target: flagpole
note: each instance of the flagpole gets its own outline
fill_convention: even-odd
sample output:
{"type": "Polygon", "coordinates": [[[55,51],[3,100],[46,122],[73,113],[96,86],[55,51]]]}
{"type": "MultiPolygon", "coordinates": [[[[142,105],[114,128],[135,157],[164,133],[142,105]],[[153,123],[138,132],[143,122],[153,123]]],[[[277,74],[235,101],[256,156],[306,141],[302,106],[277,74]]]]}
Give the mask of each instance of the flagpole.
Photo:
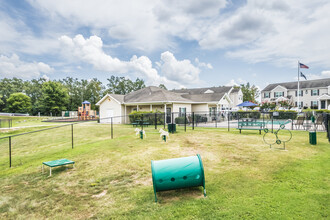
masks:
{"type": "Polygon", "coordinates": [[[299,81],[300,77],[299,79],[300,67],[300,63],[298,59],[298,89],[297,93],[298,99],[297,105],[298,109],[298,114],[300,111],[300,90],[299,81]]]}

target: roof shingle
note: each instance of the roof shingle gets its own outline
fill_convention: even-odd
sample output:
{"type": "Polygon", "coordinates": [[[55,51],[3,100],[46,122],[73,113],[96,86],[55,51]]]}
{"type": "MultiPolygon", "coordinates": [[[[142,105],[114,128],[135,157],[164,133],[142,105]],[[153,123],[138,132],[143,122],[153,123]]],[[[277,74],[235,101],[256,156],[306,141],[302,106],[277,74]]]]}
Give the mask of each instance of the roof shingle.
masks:
{"type": "MultiPolygon", "coordinates": [[[[308,80],[304,81],[300,81],[300,89],[313,88],[325,87],[330,86],[330,78],[325,78],[327,79],[308,80]]],[[[296,81],[294,82],[290,82],[278,83],[270,84],[263,89],[262,92],[266,91],[270,91],[272,90],[279,85],[284,87],[287,89],[297,89],[298,85],[297,86],[298,82],[296,81]]]]}

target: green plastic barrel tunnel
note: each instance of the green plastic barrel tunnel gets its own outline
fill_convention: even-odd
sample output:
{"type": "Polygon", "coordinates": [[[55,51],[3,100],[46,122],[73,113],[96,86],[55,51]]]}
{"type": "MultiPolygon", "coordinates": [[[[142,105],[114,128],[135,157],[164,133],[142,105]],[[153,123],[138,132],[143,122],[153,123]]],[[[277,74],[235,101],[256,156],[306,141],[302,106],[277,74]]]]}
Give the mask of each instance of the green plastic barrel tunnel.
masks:
{"type": "Polygon", "coordinates": [[[157,202],[157,197],[156,192],[171,190],[190,187],[195,187],[202,186],[203,188],[204,196],[206,196],[205,181],[204,170],[201,158],[202,157],[198,154],[195,156],[186,157],[155,161],[151,161],[151,165],[153,185],[155,197],[155,201],[157,202]]]}

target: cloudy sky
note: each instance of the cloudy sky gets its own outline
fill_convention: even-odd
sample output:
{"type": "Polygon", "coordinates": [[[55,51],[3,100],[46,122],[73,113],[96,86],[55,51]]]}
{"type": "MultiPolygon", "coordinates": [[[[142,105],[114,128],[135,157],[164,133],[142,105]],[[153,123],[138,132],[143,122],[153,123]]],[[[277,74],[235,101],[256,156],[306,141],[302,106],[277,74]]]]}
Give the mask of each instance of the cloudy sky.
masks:
{"type": "Polygon", "coordinates": [[[0,0],[0,78],[15,77],[26,79],[45,77],[52,79],[60,79],[68,76],[87,79],[96,77],[103,82],[112,75],[127,77],[134,80],[138,77],[144,79],[147,85],[165,84],[168,88],[217,86],[249,82],[263,88],[270,83],[296,80],[298,59],[311,68],[303,71],[308,79],[325,78],[330,77],[330,0],[302,0],[297,4],[297,0],[247,0],[187,0],[183,1],[171,0],[141,0],[137,1],[85,0],[0,0]]]}

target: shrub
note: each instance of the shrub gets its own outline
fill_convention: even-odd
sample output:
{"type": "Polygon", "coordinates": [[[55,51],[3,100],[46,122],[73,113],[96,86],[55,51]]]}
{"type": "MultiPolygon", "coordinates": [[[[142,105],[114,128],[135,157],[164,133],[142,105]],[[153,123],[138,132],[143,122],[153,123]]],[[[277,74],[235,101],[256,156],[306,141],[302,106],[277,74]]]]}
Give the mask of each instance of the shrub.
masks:
{"type": "Polygon", "coordinates": [[[159,111],[134,111],[130,113],[129,116],[130,123],[132,123],[136,121],[137,120],[142,120],[142,116],[143,118],[143,120],[149,122],[147,123],[155,125],[155,113],[157,113],[156,118],[156,123],[159,124],[164,124],[164,113],[159,111]]]}
{"type": "Polygon", "coordinates": [[[279,114],[279,116],[273,116],[274,119],[295,119],[297,118],[297,114],[299,114],[295,111],[291,110],[279,110],[275,111],[273,110],[269,112],[278,112],[279,114]]]}
{"type": "Polygon", "coordinates": [[[314,111],[317,113],[330,113],[330,110],[322,109],[314,111]]]}
{"type": "Polygon", "coordinates": [[[239,116],[239,118],[250,118],[259,119],[261,115],[260,111],[252,110],[254,111],[244,111],[240,110],[237,112],[239,116]]]}
{"type": "MultiPolygon", "coordinates": [[[[184,124],[185,122],[185,117],[178,117],[176,118],[175,119],[175,123],[178,124],[184,124]]],[[[186,123],[188,123],[188,120],[186,120],[186,123]]]]}

